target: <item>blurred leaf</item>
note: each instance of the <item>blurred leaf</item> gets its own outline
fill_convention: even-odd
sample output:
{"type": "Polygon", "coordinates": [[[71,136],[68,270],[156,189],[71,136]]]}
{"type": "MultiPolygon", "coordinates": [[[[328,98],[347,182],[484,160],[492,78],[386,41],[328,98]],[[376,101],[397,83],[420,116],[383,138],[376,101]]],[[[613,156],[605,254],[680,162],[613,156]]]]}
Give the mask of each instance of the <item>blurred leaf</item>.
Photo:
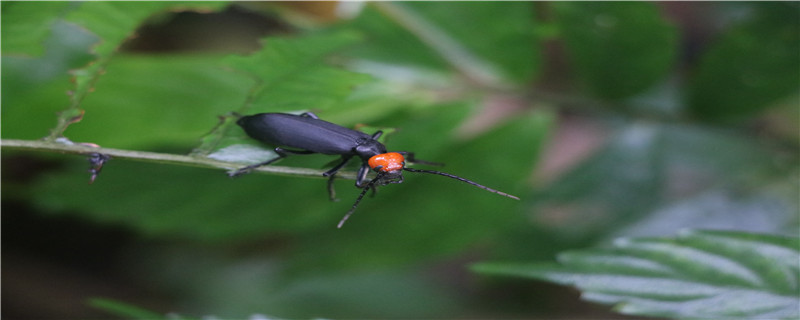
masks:
{"type": "Polygon", "coordinates": [[[582,299],[603,304],[617,304],[616,310],[625,314],[678,318],[725,318],[729,319],[778,318],[798,318],[800,307],[800,270],[797,265],[800,255],[797,238],[793,238],[735,232],[694,231],[681,233],[677,239],[659,238],[617,239],[610,248],[592,249],[566,252],[559,255],[559,265],[545,264],[482,263],[473,266],[473,270],[483,273],[526,277],[576,286],[583,292],[582,299]]]}
{"type": "Polygon", "coordinates": [[[668,176],[661,202],[649,212],[627,226],[619,225],[622,229],[612,233],[620,235],[647,235],[651,236],[672,234],[684,228],[723,228],[750,232],[795,233],[800,213],[798,205],[796,173],[798,169],[797,159],[793,156],[786,157],[781,150],[758,139],[728,131],[700,126],[678,125],[667,125],[660,129],[663,141],[663,168],[668,176]]]}
{"type": "MultiPolygon", "coordinates": [[[[353,89],[352,94],[327,110],[319,112],[318,115],[327,121],[349,127],[366,124],[374,126],[378,123],[383,127],[396,127],[407,119],[396,114],[411,114],[417,111],[434,107],[439,100],[435,91],[428,91],[412,84],[382,79],[375,80],[361,85],[353,89]]],[[[394,136],[390,135],[386,138],[394,136]]]]}
{"type": "Polygon", "coordinates": [[[407,270],[373,270],[365,272],[309,275],[285,284],[269,297],[269,305],[275,310],[291,315],[291,318],[310,318],[323,313],[333,318],[383,318],[389,315],[400,318],[413,319],[446,317],[456,311],[452,293],[447,290],[437,286],[418,272],[407,270]],[[308,301],[308,297],[315,297],[312,302],[308,301]]]}
{"type": "Polygon", "coordinates": [[[508,79],[523,83],[531,81],[534,76],[538,74],[540,62],[538,40],[535,36],[536,29],[534,4],[530,2],[501,2],[487,1],[485,2],[465,2],[459,3],[437,2],[411,2],[406,4],[423,16],[434,22],[469,50],[479,57],[496,65],[508,79]]]}
{"type": "Polygon", "coordinates": [[[102,298],[94,298],[89,300],[89,304],[94,307],[124,318],[137,319],[163,319],[167,317],[160,314],[135,306],[122,302],[114,300],[102,298]]]}
{"type": "Polygon", "coordinates": [[[534,192],[527,203],[528,221],[505,235],[506,239],[492,252],[492,256],[502,259],[514,258],[545,259],[562,250],[585,246],[614,237],[638,235],[656,236],[669,235],[689,227],[726,228],[750,232],[795,233],[800,214],[797,196],[797,160],[793,157],[784,158],[779,151],[755,139],[727,131],[700,126],[672,125],[639,122],[626,126],[608,138],[607,145],[555,181],[534,192]]]}
{"type": "MultiPolygon", "coordinates": [[[[718,209],[743,205],[740,198],[750,189],[782,176],[793,167],[776,164],[777,152],[747,137],[699,126],[661,124],[638,122],[624,127],[608,139],[606,146],[549,185],[536,192],[531,203],[536,223],[558,231],[554,236],[566,239],[590,239],[595,236],[603,237],[640,219],[648,219],[648,215],[661,213],[660,208],[713,188],[730,188],[737,196],[715,198],[719,200],[727,199],[725,206],[718,202],[713,207],[718,209]]],[[[705,224],[745,226],[745,221],[733,221],[729,209],[701,216],[720,219],[714,222],[706,220],[705,224]]],[[[780,208],[769,205],[771,216],[791,219],[792,205],[780,208]]],[[[662,229],[659,234],[674,233],[679,217],[673,217],[672,223],[658,224],[662,229]]],[[[775,203],[775,195],[765,194],[750,197],[753,204],[762,202],[775,203]]],[[[760,227],[777,226],[773,223],[760,227]]],[[[747,214],[737,216],[744,219],[747,214]]]]}
{"type": "Polygon", "coordinates": [[[533,194],[532,209],[539,223],[558,223],[548,227],[559,229],[558,236],[564,238],[576,237],[580,238],[591,237],[597,232],[606,232],[641,214],[660,203],[666,177],[664,158],[665,153],[663,132],[657,125],[638,123],[623,128],[613,135],[602,149],[551,184],[533,194]]]}
{"type": "Polygon", "coordinates": [[[438,2],[391,3],[392,8],[401,11],[402,15],[393,15],[385,8],[381,11],[369,7],[348,25],[364,30],[368,41],[352,51],[354,55],[366,59],[403,65],[412,65],[440,69],[458,67],[458,62],[450,59],[458,55],[466,55],[482,63],[486,63],[497,72],[511,80],[521,82],[528,81],[539,72],[539,59],[536,43],[533,4],[524,2],[470,2],[466,3],[438,2]],[[404,16],[410,16],[411,20],[403,20],[404,16]],[[460,51],[455,55],[450,49],[460,51]]]}
{"type": "Polygon", "coordinates": [[[19,54],[31,56],[40,56],[43,52],[43,43],[50,33],[52,26],[72,3],[59,1],[47,2],[35,2],[15,1],[13,2],[3,2],[0,6],[2,6],[2,45],[2,53],[4,57],[10,54],[19,54]]]}
{"type": "Polygon", "coordinates": [[[115,315],[126,319],[141,320],[145,319],[150,320],[162,319],[167,320],[189,320],[212,319],[217,319],[221,320],[228,319],[270,320],[281,320],[278,318],[270,317],[260,314],[255,314],[245,319],[240,315],[233,318],[226,318],[215,316],[205,316],[200,318],[183,316],[176,313],[160,314],[126,303],[110,299],[100,298],[94,298],[89,300],[89,304],[94,307],[108,312],[115,315]]]}
{"type": "Polygon", "coordinates": [[[529,3],[476,2],[455,4],[443,2],[429,2],[406,5],[397,3],[376,3],[375,5],[390,19],[412,33],[424,43],[429,49],[434,51],[451,66],[467,77],[482,84],[491,86],[504,85],[504,79],[514,74],[523,79],[529,78],[538,57],[534,54],[533,6],[529,3]],[[524,43],[532,44],[527,47],[524,43]]]}
{"type": "Polygon", "coordinates": [[[179,2],[164,1],[158,2],[133,3],[129,2],[84,2],[76,9],[68,13],[66,20],[83,27],[100,38],[100,42],[92,50],[97,56],[98,60],[104,60],[111,56],[122,43],[135,32],[136,28],[148,18],[156,14],[171,8],[185,10],[192,8],[207,10],[220,7],[226,4],[221,2],[179,2]]]}
{"type": "Polygon", "coordinates": [[[346,23],[343,28],[351,28],[363,32],[366,41],[346,51],[357,57],[369,60],[382,61],[400,65],[413,65],[439,69],[446,68],[446,62],[431,51],[426,49],[424,44],[411,33],[389,20],[372,6],[367,6],[355,19],[346,23]]]}
{"type": "MultiPolygon", "coordinates": [[[[663,207],[658,208],[641,219],[614,232],[614,236],[664,236],[685,228],[707,228],[769,233],[792,234],[797,233],[797,223],[800,219],[800,209],[796,204],[796,190],[785,190],[787,194],[781,194],[781,190],[766,190],[749,186],[737,186],[739,187],[715,188],[686,199],[669,203],[663,207]]],[[[789,186],[782,186],[787,189],[794,189],[789,186]]]]}
{"type": "Polygon", "coordinates": [[[82,67],[92,59],[87,48],[98,39],[75,26],[62,21],[52,24],[52,34],[44,43],[45,51],[43,55],[35,58],[2,55],[2,91],[6,93],[0,96],[3,106],[0,110],[2,114],[3,138],[32,139],[42,138],[54,124],[56,113],[64,109],[68,102],[67,92],[72,88],[68,73],[70,69],[82,67]]]}
{"type": "Polygon", "coordinates": [[[798,105],[797,95],[800,84],[800,61],[797,56],[800,51],[800,7],[795,3],[751,3],[753,16],[728,31],[708,50],[690,81],[688,100],[688,108],[698,117],[705,120],[720,121],[732,121],[741,120],[777,103],[780,98],[790,98],[798,105]]]}
{"type": "Polygon", "coordinates": [[[609,99],[621,99],[643,91],[660,81],[667,75],[675,60],[677,48],[677,30],[663,19],[656,3],[606,2],[582,3],[556,2],[552,4],[560,32],[577,74],[595,95],[609,99]]]}
{"type": "Polygon", "coordinates": [[[139,268],[134,268],[133,276],[145,281],[152,281],[160,288],[171,291],[185,292],[178,302],[185,308],[201,314],[211,314],[224,319],[244,319],[246,314],[266,312],[289,319],[313,318],[323,314],[331,318],[349,319],[354,318],[382,318],[389,314],[402,318],[414,319],[425,318],[440,318],[454,312],[453,292],[429,281],[424,271],[417,268],[376,268],[366,271],[351,272],[320,271],[313,274],[299,274],[284,265],[274,252],[265,252],[260,248],[258,254],[244,257],[223,248],[200,247],[187,244],[175,246],[160,246],[155,254],[140,256],[139,268]],[[142,279],[142,275],[151,275],[156,279],[142,279]]]}

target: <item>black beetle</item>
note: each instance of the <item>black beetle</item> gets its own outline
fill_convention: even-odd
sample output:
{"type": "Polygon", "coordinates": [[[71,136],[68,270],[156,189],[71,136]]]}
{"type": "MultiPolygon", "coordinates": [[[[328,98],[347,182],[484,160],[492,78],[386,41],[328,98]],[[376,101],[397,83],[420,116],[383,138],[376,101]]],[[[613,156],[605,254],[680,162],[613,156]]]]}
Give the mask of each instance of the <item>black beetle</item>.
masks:
{"type": "Polygon", "coordinates": [[[382,131],[378,131],[372,135],[340,126],[320,119],[313,113],[307,112],[300,115],[277,113],[263,113],[240,117],[237,122],[251,138],[273,146],[279,157],[260,163],[240,168],[229,175],[238,176],[255,168],[273,163],[291,154],[314,154],[341,155],[341,162],[322,175],[330,178],[328,186],[333,200],[333,188],[332,183],[335,174],[355,156],[360,157],[362,164],[357,174],[356,187],[363,189],[353,205],[336,227],[340,228],[354,211],[367,191],[386,184],[403,182],[402,170],[440,175],[455,179],[503,196],[518,200],[518,197],[484,186],[472,181],[447,173],[435,171],[409,168],[405,167],[405,161],[426,164],[435,164],[430,162],[415,160],[413,152],[388,152],[385,146],[377,140],[382,135],[382,131]],[[371,169],[377,172],[377,176],[367,182],[367,175],[371,169]]]}

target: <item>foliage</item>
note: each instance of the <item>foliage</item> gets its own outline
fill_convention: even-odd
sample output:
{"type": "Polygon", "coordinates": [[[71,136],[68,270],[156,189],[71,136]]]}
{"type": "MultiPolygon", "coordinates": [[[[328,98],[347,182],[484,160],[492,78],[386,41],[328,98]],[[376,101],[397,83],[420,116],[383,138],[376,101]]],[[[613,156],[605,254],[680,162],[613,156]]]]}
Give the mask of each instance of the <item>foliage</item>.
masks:
{"type": "MultiPolygon", "coordinates": [[[[468,293],[503,283],[473,283],[461,270],[467,260],[533,261],[527,264],[483,263],[475,267],[480,273],[534,278],[578,287],[587,301],[621,305],[615,311],[637,315],[699,318],[718,317],[796,317],[798,239],[784,236],[798,232],[798,113],[800,10],[796,3],[703,4],[718,14],[712,41],[685,58],[685,34],[657,3],[405,2],[370,2],[355,17],[324,23],[288,4],[232,4],[225,2],[2,2],[2,132],[4,141],[23,141],[34,149],[73,152],[64,141],[88,142],[112,149],[149,151],[112,159],[94,184],[87,186],[84,160],[20,152],[4,143],[3,166],[28,157],[59,162],[58,168],[38,170],[23,181],[3,176],[3,204],[23,202],[47,218],[76,217],[102,228],[121,226],[140,237],[132,248],[121,248],[125,274],[175,298],[174,309],[154,311],[106,298],[89,300],[92,306],[125,317],[155,317],[165,314],[209,314],[231,319],[266,314],[290,318],[529,316],[553,317],[555,306],[522,298],[526,293],[515,292],[516,311],[505,310],[508,304],[468,293]],[[381,188],[375,197],[366,199],[341,231],[334,227],[359,191],[351,186],[354,167],[347,167],[336,182],[338,202],[328,202],[323,178],[307,179],[300,171],[278,170],[228,180],[223,171],[274,156],[269,148],[247,138],[235,123],[236,115],[263,112],[300,112],[310,110],[335,123],[369,132],[382,128],[389,149],[414,151],[419,159],[445,163],[443,170],[522,197],[518,203],[442,177],[407,174],[405,183],[381,188]],[[254,50],[217,45],[224,50],[158,53],[136,50],[133,37],[144,26],[161,26],[188,12],[219,15],[243,10],[284,28],[260,39],[254,50]],[[547,182],[542,172],[561,145],[554,144],[575,117],[592,122],[600,143],[568,171],[547,182]],[[686,227],[737,231],[695,231],[668,238],[686,227]],[[583,249],[611,240],[610,247],[583,249]],[[558,253],[559,264],[543,263],[558,253]]],[[[291,157],[275,165],[322,171],[334,156],[291,157]]],[[[214,46],[211,35],[199,39],[214,46]]]]}
{"type": "Polygon", "coordinates": [[[627,97],[650,87],[661,80],[670,67],[674,63],[677,37],[677,30],[666,21],[659,18],[658,8],[647,3],[627,4],[608,4],[598,3],[588,4],[564,2],[553,6],[557,18],[556,22],[569,55],[574,61],[577,73],[593,93],[601,97],[615,99],[627,97]],[[636,32],[630,32],[633,28],[636,32]]]}
{"type": "Polygon", "coordinates": [[[608,248],[590,249],[560,253],[558,259],[561,265],[547,264],[526,265],[503,263],[484,263],[473,266],[475,270],[483,273],[522,276],[577,286],[583,293],[584,299],[605,304],[617,304],[616,310],[628,314],[659,316],[673,318],[696,318],[789,319],[797,317],[799,304],[797,297],[800,292],[798,261],[800,252],[796,238],[733,232],[684,232],[677,238],[619,238],[608,248]]]}
{"type": "Polygon", "coordinates": [[[703,119],[714,121],[730,121],[742,119],[759,112],[762,106],[792,93],[796,94],[800,82],[796,70],[800,69],[800,62],[796,54],[800,51],[799,33],[796,21],[798,10],[797,3],[789,6],[768,5],[755,7],[751,17],[735,27],[717,41],[703,58],[689,88],[688,104],[693,113],[703,119]],[[795,23],[785,23],[794,19],[795,23]]]}

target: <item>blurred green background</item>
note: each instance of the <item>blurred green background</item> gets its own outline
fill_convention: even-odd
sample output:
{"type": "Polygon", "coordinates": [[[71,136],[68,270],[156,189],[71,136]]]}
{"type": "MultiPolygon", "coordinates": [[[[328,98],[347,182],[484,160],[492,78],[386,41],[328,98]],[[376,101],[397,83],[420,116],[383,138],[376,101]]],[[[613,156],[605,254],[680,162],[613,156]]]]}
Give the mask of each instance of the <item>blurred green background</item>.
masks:
{"type": "MultiPolygon", "coordinates": [[[[471,273],[466,266],[479,260],[550,261],[559,251],[596,245],[620,236],[667,236],[687,227],[795,235],[798,230],[798,158],[800,113],[800,6],[796,3],[717,2],[713,3],[427,2],[399,3],[311,2],[225,3],[2,2],[2,139],[37,140],[50,134],[63,110],[85,110],[84,118],[62,132],[68,139],[111,148],[212,156],[226,146],[247,143],[238,128],[219,120],[231,112],[247,113],[310,110],[329,121],[348,127],[396,128],[384,141],[391,150],[414,151],[419,159],[445,163],[443,170],[521,197],[520,203],[442,177],[406,174],[405,183],[381,188],[374,198],[366,198],[342,230],[334,228],[359,192],[349,180],[336,180],[338,202],[329,202],[324,179],[255,174],[229,180],[226,171],[112,159],[93,185],[89,184],[85,157],[2,149],[2,243],[3,317],[8,319],[109,317],[108,310],[90,306],[89,298],[114,299],[161,314],[246,318],[255,314],[292,318],[628,318],[578,300],[578,291],[541,282],[491,278],[471,273]]],[[[317,155],[284,159],[279,165],[320,169],[336,158],[317,155]]]]}

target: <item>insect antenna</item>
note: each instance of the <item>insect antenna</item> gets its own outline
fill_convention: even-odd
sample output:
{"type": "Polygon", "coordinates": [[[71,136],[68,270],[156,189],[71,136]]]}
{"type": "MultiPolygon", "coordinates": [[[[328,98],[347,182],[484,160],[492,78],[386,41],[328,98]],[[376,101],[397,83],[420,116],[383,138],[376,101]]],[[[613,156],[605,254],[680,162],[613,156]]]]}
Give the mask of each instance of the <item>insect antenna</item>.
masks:
{"type": "Polygon", "coordinates": [[[434,174],[443,176],[458,180],[488,191],[517,200],[521,200],[519,198],[513,195],[497,190],[490,188],[467,179],[454,175],[447,173],[437,171],[420,169],[407,168],[403,168],[403,170],[413,172],[434,174]]]}
{"type": "Polygon", "coordinates": [[[374,183],[382,178],[384,174],[381,171],[376,177],[372,179],[362,191],[357,198],[351,209],[347,212],[337,225],[337,228],[341,228],[346,221],[354,212],[362,199],[369,190],[370,189],[374,189],[374,183]]]}

